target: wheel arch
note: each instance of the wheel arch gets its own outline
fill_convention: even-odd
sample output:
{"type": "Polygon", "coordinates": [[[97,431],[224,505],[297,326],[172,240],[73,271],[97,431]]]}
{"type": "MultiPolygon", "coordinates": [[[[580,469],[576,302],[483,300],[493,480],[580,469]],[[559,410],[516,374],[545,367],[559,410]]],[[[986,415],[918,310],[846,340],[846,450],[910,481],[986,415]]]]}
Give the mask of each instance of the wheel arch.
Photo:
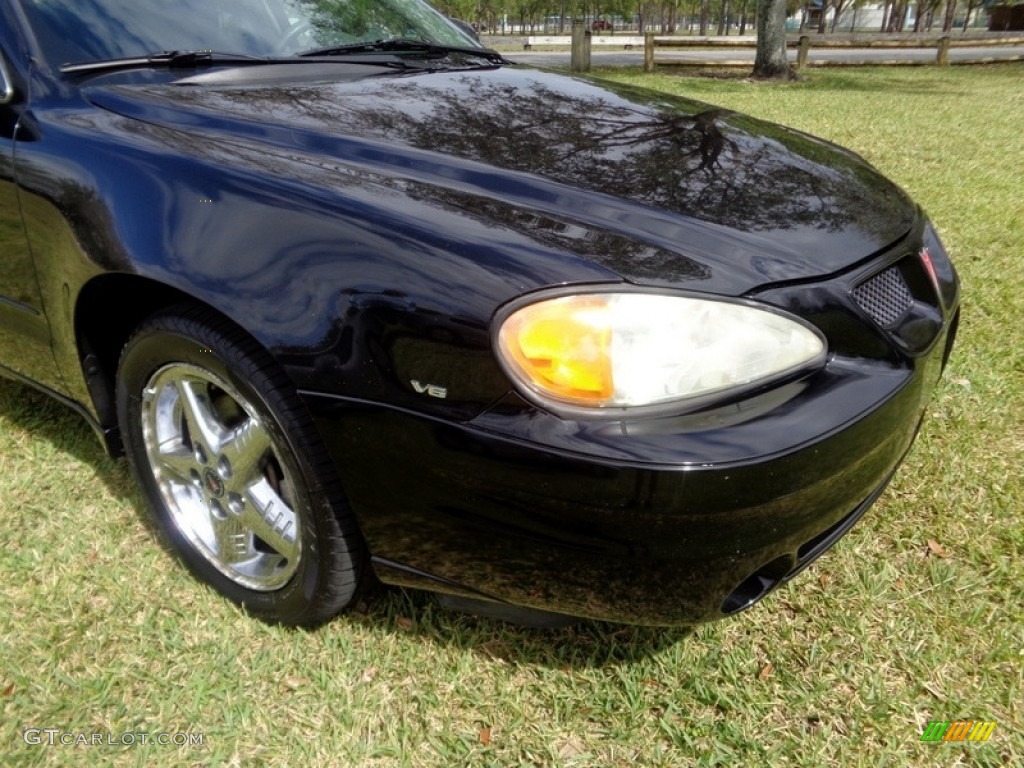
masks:
{"type": "Polygon", "coordinates": [[[74,333],[82,375],[92,412],[96,420],[101,439],[108,454],[114,458],[124,453],[118,422],[115,399],[116,374],[122,349],[134,331],[146,318],[167,307],[185,302],[211,310],[246,334],[244,329],[215,307],[191,294],[151,278],[133,274],[109,273],[95,277],[83,286],[76,300],[74,314],[74,333]]]}

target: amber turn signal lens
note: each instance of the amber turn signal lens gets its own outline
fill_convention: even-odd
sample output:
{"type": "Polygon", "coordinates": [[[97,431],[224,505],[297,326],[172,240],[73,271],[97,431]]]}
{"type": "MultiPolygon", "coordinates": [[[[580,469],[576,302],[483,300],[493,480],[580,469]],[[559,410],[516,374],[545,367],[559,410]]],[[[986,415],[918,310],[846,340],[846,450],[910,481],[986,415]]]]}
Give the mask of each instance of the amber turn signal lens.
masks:
{"type": "Polygon", "coordinates": [[[599,404],[611,397],[614,391],[610,353],[612,331],[607,299],[600,296],[583,296],[552,300],[518,310],[503,324],[499,336],[500,348],[519,370],[521,378],[535,383],[541,391],[569,401],[599,404]]]}

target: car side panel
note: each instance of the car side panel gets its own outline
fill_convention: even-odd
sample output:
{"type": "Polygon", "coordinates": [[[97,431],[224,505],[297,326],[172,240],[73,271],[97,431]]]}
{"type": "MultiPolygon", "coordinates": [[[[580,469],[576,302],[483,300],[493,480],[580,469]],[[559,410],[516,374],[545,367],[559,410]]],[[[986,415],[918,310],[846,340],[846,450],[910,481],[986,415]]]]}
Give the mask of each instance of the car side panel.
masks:
{"type": "Polygon", "coordinates": [[[20,48],[7,28],[0,35],[0,53],[15,90],[15,98],[9,104],[0,104],[0,367],[49,387],[58,389],[62,386],[50,348],[50,334],[28,242],[22,222],[16,175],[16,137],[19,121],[25,106],[25,83],[16,53],[20,48]]]}

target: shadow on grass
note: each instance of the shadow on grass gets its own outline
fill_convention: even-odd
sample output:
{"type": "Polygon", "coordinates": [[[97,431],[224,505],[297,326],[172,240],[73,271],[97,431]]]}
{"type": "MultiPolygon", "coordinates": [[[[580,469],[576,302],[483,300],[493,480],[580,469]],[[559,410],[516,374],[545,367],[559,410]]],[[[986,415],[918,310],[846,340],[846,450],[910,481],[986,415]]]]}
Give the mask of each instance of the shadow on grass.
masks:
{"type": "Polygon", "coordinates": [[[815,91],[842,92],[888,93],[901,96],[912,95],[937,96],[956,95],[961,92],[956,88],[951,88],[948,78],[943,78],[941,70],[918,67],[866,67],[853,69],[831,68],[818,68],[802,72],[798,86],[815,91]]]}
{"type": "MultiPolygon", "coordinates": [[[[344,630],[345,623],[362,623],[400,635],[512,662],[554,668],[602,667],[633,662],[653,654],[691,635],[692,628],[657,628],[622,625],[587,620],[559,629],[537,629],[443,609],[430,593],[373,584],[353,609],[317,630],[303,630],[314,632],[344,630]]],[[[32,388],[0,377],[0,415],[36,439],[47,442],[55,452],[67,454],[93,469],[112,495],[131,504],[143,525],[154,534],[154,542],[174,557],[154,528],[126,462],[109,458],[86,421],[73,410],[32,388]]]]}
{"type": "Polygon", "coordinates": [[[27,385],[0,377],[0,411],[4,417],[35,437],[45,440],[57,451],[73,456],[82,462],[95,468],[97,476],[103,480],[113,494],[134,502],[141,502],[141,496],[136,493],[134,484],[126,464],[107,456],[100,442],[85,419],[69,407],[27,385]]]}
{"type": "Polygon", "coordinates": [[[628,665],[654,655],[694,634],[693,627],[645,627],[586,620],[559,629],[542,629],[520,626],[495,619],[452,611],[441,607],[431,593],[379,585],[349,612],[338,617],[327,628],[346,622],[366,623],[403,636],[411,636],[427,642],[480,654],[489,659],[554,669],[605,668],[609,666],[628,665]]]}

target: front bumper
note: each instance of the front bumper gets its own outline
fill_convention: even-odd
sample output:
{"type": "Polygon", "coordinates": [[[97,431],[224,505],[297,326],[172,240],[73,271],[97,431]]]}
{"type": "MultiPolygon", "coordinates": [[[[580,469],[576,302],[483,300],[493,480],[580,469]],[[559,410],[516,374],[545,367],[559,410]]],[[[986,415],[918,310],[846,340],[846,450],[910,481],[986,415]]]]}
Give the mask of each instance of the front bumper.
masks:
{"type": "Polygon", "coordinates": [[[807,378],[716,409],[641,420],[574,422],[546,413],[512,394],[466,424],[393,408],[309,392],[303,394],[336,463],[381,580],[568,615],[648,625],[692,624],[725,617],[749,606],[812,562],[853,525],[883,490],[912,443],[955,338],[958,296],[955,273],[943,259],[934,286],[923,273],[922,260],[900,248],[862,269],[815,286],[776,287],[760,297],[811,319],[827,334],[833,356],[822,370],[807,378]],[[855,303],[857,292],[894,279],[905,282],[900,318],[873,323],[855,303]]]}
{"type": "Polygon", "coordinates": [[[306,394],[338,468],[381,578],[387,581],[572,615],[640,624],[691,624],[723,617],[750,605],[826,550],[875,500],[912,443],[942,364],[944,341],[906,372],[864,371],[851,361],[834,361],[812,381],[795,385],[786,403],[763,403],[767,410],[744,421],[713,426],[676,420],[634,428],[620,423],[595,429],[576,428],[540,412],[527,417],[519,407],[495,408],[469,424],[459,425],[387,408],[306,394]]]}

